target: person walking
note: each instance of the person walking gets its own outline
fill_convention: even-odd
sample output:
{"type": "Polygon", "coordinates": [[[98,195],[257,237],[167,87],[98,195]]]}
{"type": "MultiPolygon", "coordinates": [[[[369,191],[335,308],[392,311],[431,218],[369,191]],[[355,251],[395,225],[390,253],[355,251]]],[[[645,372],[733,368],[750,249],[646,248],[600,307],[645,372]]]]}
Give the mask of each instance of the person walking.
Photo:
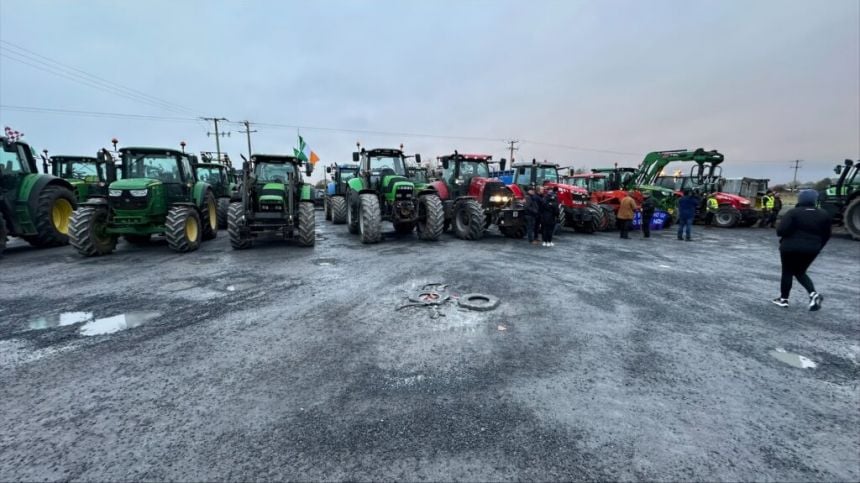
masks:
{"type": "Polygon", "coordinates": [[[716,193],[712,193],[708,195],[706,205],[707,212],[705,218],[705,225],[710,226],[719,209],[719,204],[716,198],[716,193]]]}
{"type": "Polygon", "coordinates": [[[559,214],[559,205],[558,200],[555,194],[551,189],[546,194],[541,209],[541,222],[543,237],[543,246],[550,247],[554,246],[553,240],[553,236],[558,218],[559,214]]]}
{"type": "Polygon", "coordinates": [[[692,224],[697,209],[699,205],[699,200],[689,189],[684,191],[684,195],[678,200],[678,209],[679,215],[677,236],[678,240],[682,240],[691,241],[692,224]],[[685,237],[681,236],[685,233],[685,237]]]}
{"type": "Polygon", "coordinates": [[[759,223],[759,228],[766,227],[770,220],[773,209],[775,203],[772,191],[768,190],[762,200],[762,207],[763,209],[762,216],[759,223]]]}
{"type": "Polygon", "coordinates": [[[525,212],[527,236],[530,244],[538,244],[538,233],[537,229],[538,225],[538,219],[540,215],[540,208],[541,202],[533,187],[529,189],[526,196],[525,212]]]}
{"type": "Polygon", "coordinates": [[[812,189],[800,191],[796,207],[788,211],[783,217],[777,229],[777,234],[780,238],[779,250],[782,270],[780,288],[780,296],[771,302],[783,308],[789,306],[789,297],[794,277],[809,293],[809,311],[816,311],[821,308],[823,297],[816,291],[812,281],[806,272],[831,237],[831,216],[825,211],[815,207],[819,194],[812,189]]]}
{"type": "Polygon", "coordinates": [[[644,238],[650,238],[650,224],[657,206],[656,200],[652,197],[650,192],[646,192],[643,194],[644,198],[641,208],[641,227],[644,238]]]}
{"type": "Polygon", "coordinates": [[[774,229],[779,214],[782,209],[782,201],[780,196],[778,192],[773,192],[773,206],[771,210],[767,226],[774,229]]]}
{"type": "Polygon", "coordinates": [[[621,201],[617,215],[617,223],[621,239],[629,239],[629,228],[635,214],[636,208],[636,203],[632,196],[632,192],[627,192],[621,201]]]}

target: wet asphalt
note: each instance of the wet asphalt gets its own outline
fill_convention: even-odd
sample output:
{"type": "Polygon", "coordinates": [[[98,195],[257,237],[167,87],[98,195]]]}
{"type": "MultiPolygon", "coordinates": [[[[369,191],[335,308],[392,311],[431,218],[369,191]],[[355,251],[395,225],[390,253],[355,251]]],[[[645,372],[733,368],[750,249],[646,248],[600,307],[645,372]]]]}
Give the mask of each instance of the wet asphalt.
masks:
{"type": "Polygon", "coordinates": [[[421,243],[412,236],[396,239],[391,228],[383,243],[365,247],[342,226],[328,225],[318,211],[316,248],[303,248],[282,242],[261,243],[250,251],[231,251],[225,231],[194,254],[173,254],[163,241],[139,248],[122,243],[112,256],[83,260],[70,247],[36,250],[13,240],[0,265],[0,480],[586,480],[858,481],[860,471],[860,244],[838,234],[809,271],[825,300],[822,312],[809,313],[799,286],[786,310],[769,303],[778,293],[778,243],[772,230],[694,228],[695,242],[676,242],[673,233],[657,233],[652,240],[619,240],[616,233],[559,235],[553,248],[536,247],[492,233],[481,242],[465,242],[448,235],[439,243],[421,243]],[[398,308],[427,283],[445,283],[452,301],[435,312],[425,307],[398,308]],[[500,297],[500,307],[484,313],[458,309],[455,298],[473,291],[500,297]]]}

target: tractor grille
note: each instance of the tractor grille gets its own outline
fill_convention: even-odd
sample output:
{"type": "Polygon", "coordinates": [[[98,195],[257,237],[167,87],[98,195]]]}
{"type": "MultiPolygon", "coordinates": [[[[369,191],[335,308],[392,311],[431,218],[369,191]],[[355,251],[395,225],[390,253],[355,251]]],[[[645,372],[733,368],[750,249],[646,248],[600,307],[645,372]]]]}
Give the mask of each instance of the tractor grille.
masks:
{"type": "Polygon", "coordinates": [[[265,212],[279,212],[283,210],[283,203],[276,203],[264,202],[260,204],[260,211],[265,212]]]}
{"type": "Polygon", "coordinates": [[[114,209],[123,210],[139,210],[144,209],[148,206],[150,197],[149,195],[142,197],[138,197],[132,196],[128,190],[122,190],[122,194],[119,196],[111,196],[110,200],[113,205],[114,209]]]}
{"type": "Polygon", "coordinates": [[[411,200],[413,197],[413,187],[399,187],[395,192],[395,200],[411,200]]]}

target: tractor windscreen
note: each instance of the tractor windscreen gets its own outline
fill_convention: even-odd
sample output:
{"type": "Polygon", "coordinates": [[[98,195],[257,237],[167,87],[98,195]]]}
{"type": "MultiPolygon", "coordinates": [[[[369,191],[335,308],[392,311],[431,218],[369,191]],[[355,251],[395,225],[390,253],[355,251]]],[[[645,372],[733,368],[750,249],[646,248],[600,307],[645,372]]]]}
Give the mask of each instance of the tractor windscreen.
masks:
{"type": "Polygon", "coordinates": [[[181,183],[182,181],[177,157],[171,154],[141,153],[127,152],[123,154],[123,177],[127,179],[138,178],[144,178],[157,179],[165,183],[181,183]]]}
{"type": "Polygon", "coordinates": [[[259,182],[269,182],[286,183],[289,177],[295,174],[295,169],[292,163],[280,163],[276,164],[272,163],[258,163],[255,168],[255,174],[259,182]]]}
{"type": "Polygon", "coordinates": [[[655,181],[656,185],[671,189],[671,190],[676,191],[682,190],[685,186],[685,178],[680,176],[676,177],[672,176],[659,176],[655,181]]]}
{"type": "Polygon", "coordinates": [[[557,183],[559,179],[557,169],[555,166],[536,166],[535,181],[536,184],[541,185],[548,182],[557,183]]]}
{"type": "Polygon", "coordinates": [[[25,173],[29,172],[28,166],[24,163],[21,162],[22,158],[19,154],[18,148],[16,144],[11,144],[7,145],[4,141],[0,155],[0,168],[2,168],[2,174],[11,175],[9,174],[25,173]]]}
{"type": "Polygon", "coordinates": [[[478,161],[465,160],[460,162],[460,177],[471,177],[475,176],[487,178],[490,177],[489,170],[487,163],[478,161]]]}
{"type": "Polygon", "coordinates": [[[221,170],[216,167],[208,167],[200,166],[196,168],[197,180],[213,185],[221,184],[223,182],[221,170]]]}
{"type": "Polygon", "coordinates": [[[72,179],[79,179],[88,182],[97,182],[104,179],[102,167],[94,161],[67,159],[58,161],[60,164],[58,172],[65,174],[72,179]]]}
{"type": "Polygon", "coordinates": [[[405,176],[406,172],[402,157],[397,156],[371,156],[369,159],[369,164],[372,176],[389,175],[396,175],[405,176]]]}
{"type": "Polygon", "coordinates": [[[342,168],[341,167],[340,172],[341,181],[347,181],[352,178],[355,177],[358,171],[356,168],[342,168]]]}

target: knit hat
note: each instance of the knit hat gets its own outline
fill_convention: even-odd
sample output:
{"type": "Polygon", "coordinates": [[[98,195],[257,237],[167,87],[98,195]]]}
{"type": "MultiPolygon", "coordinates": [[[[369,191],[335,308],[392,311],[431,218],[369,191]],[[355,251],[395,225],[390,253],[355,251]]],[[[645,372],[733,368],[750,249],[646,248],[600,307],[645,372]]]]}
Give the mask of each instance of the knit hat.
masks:
{"type": "Polygon", "coordinates": [[[800,192],[798,196],[798,205],[810,206],[814,206],[818,199],[818,192],[811,189],[807,189],[800,192]]]}

